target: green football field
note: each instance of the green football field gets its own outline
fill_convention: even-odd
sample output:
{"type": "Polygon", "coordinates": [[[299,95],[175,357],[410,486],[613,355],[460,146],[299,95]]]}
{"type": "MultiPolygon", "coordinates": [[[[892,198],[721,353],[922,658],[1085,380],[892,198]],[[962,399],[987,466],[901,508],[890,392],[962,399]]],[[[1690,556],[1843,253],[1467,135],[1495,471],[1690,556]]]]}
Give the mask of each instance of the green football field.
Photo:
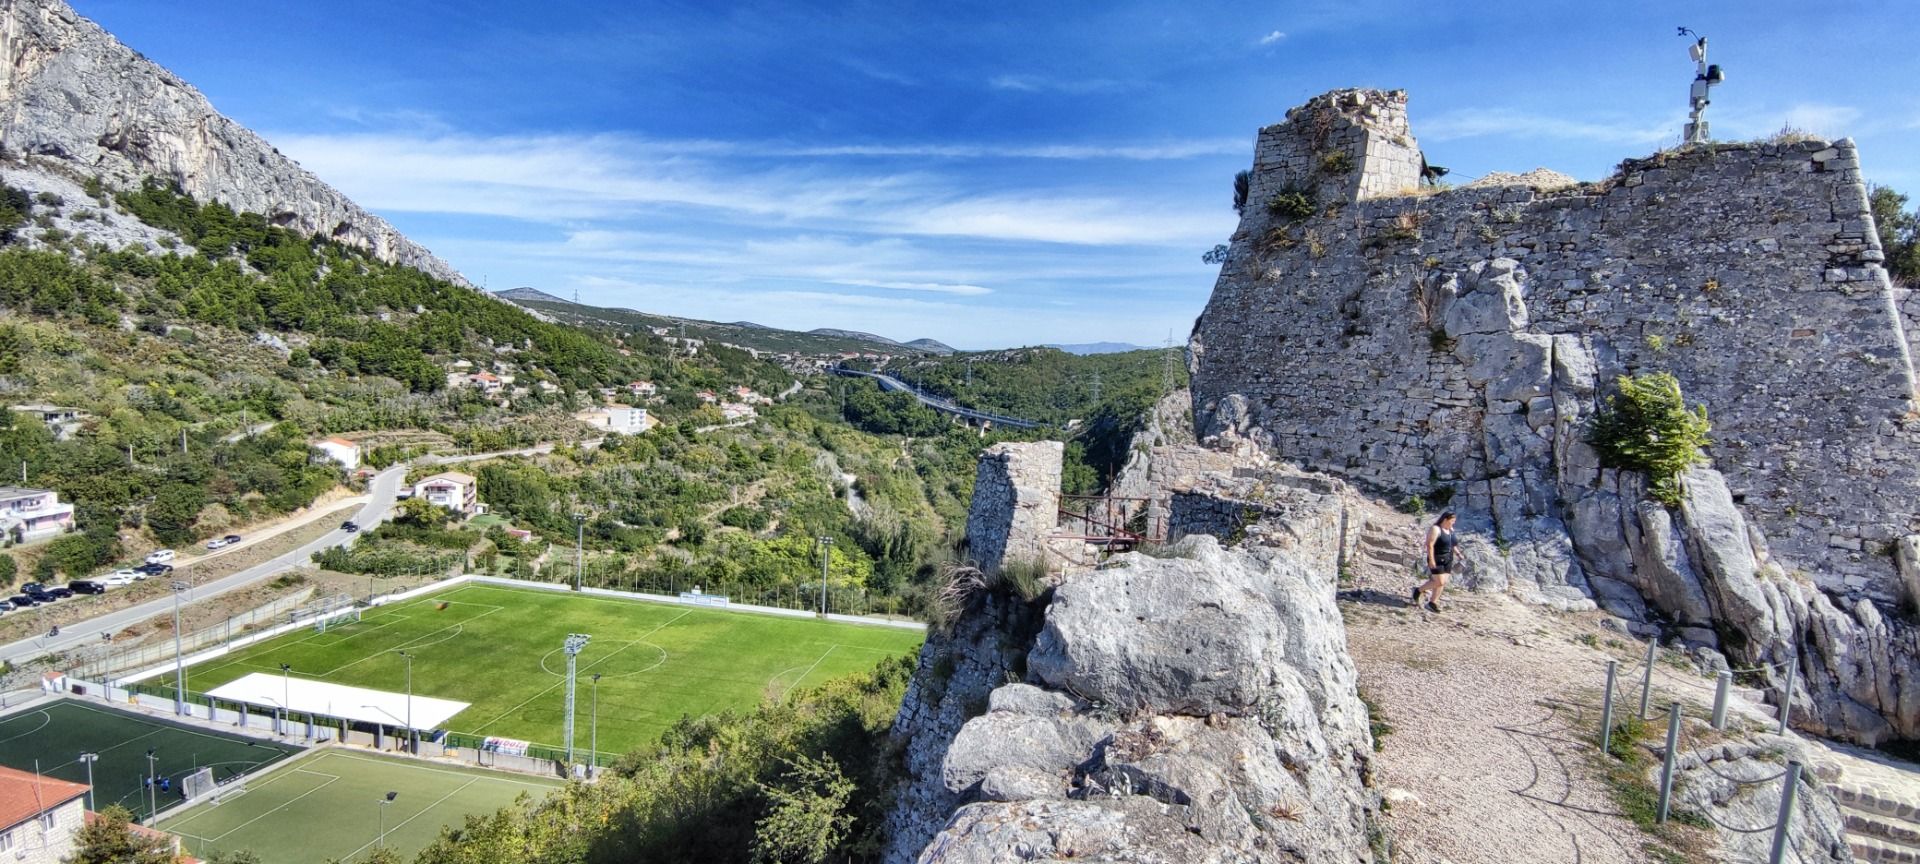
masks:
{"type": "Polygon", "coordinates": [[[598,674],[598,745],[604,759],[651,741],[678,718],[749,708],[766,698],[870,668],[883,659],[914,652],[924,636],[916,631],[500,586],[470,585],[365,611],[361,621],[289,634],[188,669],[188,692],[202,693],[253,672],[280,674],[284,662],[296,677],[404,693],[407,663],[397,652],[413,654],[413,693],[471,703],[445,724],[449,731],[485,736],[494,735],[558,747],[563,738],[565,656],[561,647],[567,633],[590,633],[592,640],[578,658],[576,748],[586,751],[593,726],[594,674],[598,674]]]}
{"type": "Polygon", "coordinates": [[[118,803],[144,819],[154,805],[163,810],[181,801],[180,780],[200,767],[213,767],[216,780],[226,781],[237,774],[249,773],[298,752],[300,748],[238,736],[229,736],[71,699],[0,718],[0,764],[21,770],[39,772],[73,782],[88,782],[87,766],[76,757],[87,751],[99,755],[93,766],[96,809],[118,803]],[[147,751],[153,751],[155,774],[170,780],[170,792],[157,792],[150,802],[142,778],[148,773],[147,751]]]}
{"type": "Polygon", "coordinates": [[[204,803],[162,821],[160,828],[181,835],[190,853],[200,857],[236,850],[250,850],[265,864],[308,864],[328,860],[357,861],[381,841],[409,861],[445,827],[461,825],[467,815],[493,812],[524,793],[539,798],[561,781],[388,758],[332,747],[247,781],[243,793],[226,795],[217,803],[204,803]],[[399,793],[385,804],[387,792],[399,793]]]}

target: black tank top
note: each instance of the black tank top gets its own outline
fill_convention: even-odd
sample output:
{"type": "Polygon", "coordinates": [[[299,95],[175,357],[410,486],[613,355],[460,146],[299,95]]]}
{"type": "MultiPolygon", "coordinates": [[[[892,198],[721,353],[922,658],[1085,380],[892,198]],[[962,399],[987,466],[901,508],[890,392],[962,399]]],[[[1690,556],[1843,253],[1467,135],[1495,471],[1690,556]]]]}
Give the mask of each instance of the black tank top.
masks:
{"type": "Polygon", "coordinates": [[[1452,564],[1456,543],[1454,531],[1442,529],[1434,542],[1433,550],[1435,563],[1443,567],[1452,564]]]}

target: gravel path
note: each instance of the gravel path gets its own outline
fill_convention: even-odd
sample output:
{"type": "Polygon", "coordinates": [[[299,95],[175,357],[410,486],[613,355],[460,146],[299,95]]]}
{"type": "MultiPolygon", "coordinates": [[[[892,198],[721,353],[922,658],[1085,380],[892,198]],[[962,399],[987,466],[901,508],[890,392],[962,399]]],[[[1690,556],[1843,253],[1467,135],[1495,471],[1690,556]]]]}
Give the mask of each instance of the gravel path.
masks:
{"type": "Polygon", "coordinates": [[[1529,607],[1504,596],[1448,593],[1443,614],[1414,612],[1404,597],[1364,591],[1343,596],[1350,648],[1358,666],[1361,689],[1392,727],[1374,764],[1391,806],[1387,820],[1401,864],[1471,864],[1509,862],[1602,864],[1653,860],[1642,848],[1646,836],[1619,814],[1589,761],[1595,752],[1590,729],[1571,727],[1570,700],[1592,701],[1604,682],[1606,654],[1575,639],[1594,630],[1590,622],[1529,607]]]}

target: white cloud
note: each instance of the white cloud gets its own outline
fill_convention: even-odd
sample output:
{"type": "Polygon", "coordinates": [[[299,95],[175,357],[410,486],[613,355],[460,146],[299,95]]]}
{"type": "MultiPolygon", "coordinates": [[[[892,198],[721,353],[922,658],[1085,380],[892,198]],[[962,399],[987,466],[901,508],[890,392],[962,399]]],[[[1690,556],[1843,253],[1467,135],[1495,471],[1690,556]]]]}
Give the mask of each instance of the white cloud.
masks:
{"type": "Polygon", "coordinates": [[[1117,160],[1140,161],[1175,160],[1214,155],[1241,155],[1248,151],[1248,142],[1241,139],[1197,139],[1149,144],[972,145],[966,144],[803,145],[756,147],[753,153],[806,157],[924,157],[962,159],[1009,158],[1052,160],[1117,160]]]}
{"type": "Polygon", "coordinates": [[[1287,34],[1279,30],[1275,30],[1262,37],[1258,40],[1260,45],[1265,46],[1272,45],[1285,39],[1287,34]]]}
{"type": "Polygon", "coordinates": [[[1101,78],[1089,79],[1058,79],[1045,76],[1021,74],[1003,74],[989,78],[988,85],[994,89],[1027,92],[1056,92],[1077,95],[1119,91],[1131,88],[1127,83],[1112,79],[1101,78]]]}

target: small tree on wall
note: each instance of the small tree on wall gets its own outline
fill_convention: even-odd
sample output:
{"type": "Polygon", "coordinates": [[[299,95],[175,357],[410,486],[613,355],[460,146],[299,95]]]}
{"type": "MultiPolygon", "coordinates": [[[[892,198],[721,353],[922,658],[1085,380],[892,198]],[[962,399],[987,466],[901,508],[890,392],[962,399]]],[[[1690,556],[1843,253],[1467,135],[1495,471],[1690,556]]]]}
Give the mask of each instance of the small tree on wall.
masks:
{"type": "Polygon", "coordinates": [[[1592,421],[1589,438],[1607,467],[1639,471],[1646,475],[1651,496],[1670,507],[1680,504],[1679,476],[1690,467],[1705,461],[1702,451],[1710,442],[1710,426],[1704,406],[1687,407],[1676,378],[1670,373],[1661,372],[1635,376],[1621,376],[1616,379],[1617,393],[1609,396],[1592,421]]]}

